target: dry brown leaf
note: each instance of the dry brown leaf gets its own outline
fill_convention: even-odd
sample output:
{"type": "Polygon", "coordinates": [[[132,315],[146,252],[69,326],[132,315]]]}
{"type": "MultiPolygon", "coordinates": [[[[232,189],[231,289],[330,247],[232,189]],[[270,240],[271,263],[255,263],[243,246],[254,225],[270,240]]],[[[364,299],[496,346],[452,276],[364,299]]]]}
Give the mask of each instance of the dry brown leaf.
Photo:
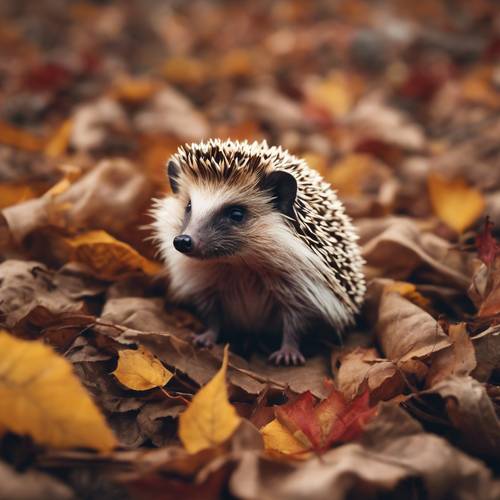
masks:
{"type": "Polygon", "coordinates": [[[380,302],[379,317],[377,325],[377,337],[383,352],[387,358],[401,366],[401,370],[414,372],[414,367],[404,363],[413,360],[421,360],[451,345],[450,341],[437,322],[432,316],[396,292],[387,292],[382,294],[380,302]]]}
{"type": "Polygon", "coordinates": [[[135,125],[140,132],[150,134],[170,133],[175,135],[181,139],[187,141],[194,141],[204,139],[209,135],[210,129],[209,125],[204,116],[196,110],[189,100],[177,91],[172,88],[166,88],[155,95],[146,109],[137,114],[134,121],[135,125]]]}
{"type": "Polygon", "coordinates": [[[100,148],[105,150],[109,143],[116,139],[116,136],[120,134],[128,134],[130,131],[130,126],[128,118],[125,111],[119,103],[109,97],[104,97],[90,103],[79,106],[74,114],[72,118],[72,125],[70,139],[70,143],[77,151],[89,152],[98,151],[100,148]]]}
{"type": "Polygon", "coordinates": [[[332,359],[332,366],[337,367],[335,371],[335,379],[336,385],[341,392],[345,395],[347,399],[351,399],[358,395],[366,383],[371,394],[371,400],[374,401],[391,399],[402,392],[405,386],[405,382],[399,369],[396,363],[380,357],[374,348],[364,348],[358,347],[351,351],[345,352],[334,353],[332,359]]]}
{"type": "Polygon", "coordinates": [[[372,94],[368,94],[361,99],[350,113],[344,118],[344,122],[349,128],[349,140],[354,142],[370,140],[383,142],[410,151],[420,151],[426,148],[426,140],[421,126],[412,121],[401,111],[386,104],[384,95],[378,91],[374,91],[372,94]]]}
{"type": "Polygon", "coordinates": [[[65,294],[56,284],[55,273],[47,269],[47,267],[40,263],[29,261],[8,260],[0,264],[0,319],[2,324],[9,329],[24,331],[29,324],[45,326],[57,317],[67,313],[85,313],[83,302],[76,300],[65,294]]]}
{"type": "Polygon", "coordinates": [[[0,416],[1,424],[11,431],[21,435],[29,434],[37,443],[59,448],[78,447],[86,447],[109,452],[116,444],[115,439],[105,420],[73,372],[70,364],[64,359],[58,356],[48,347],[39,342],[19,340],[5,332],[0,331],[0,350],[3,356],[0,360],[0,416]]]}
{"type": "Polygon", "coordinates": [[[438,174],[431,174],[428,179],[428,187],[430,199],[434,212],[443,222],[460,233],[475,222],[484,213],[485,203],[484,198],[480,191],[466,184],[462,179],[448,180],[438,174]]]}
{"type": "Polygon", "coordinates": [[[117,234],[135,220],[143,207],[148,203],[152,187],[150,181],[130,162],[120,159],[106,160],[99,163],[88,173],[63,192],[55,196],[46,196],[28,201],[2,210],[14,240],[19,243],[32,231],[50,224],[60,227],[74,230],[83,228],[98,227],[117,234]]]}
{"type": "Polygon", "coordinates": [[[487,382],[491,376],[493,372],[500,370],[500,325],[494,325],[471,339],[475,348],[475,354],[477,361],[477,366],[471,375],[481,382],[487,382]]]}
{"type": "Polygon", "coordinates": [[[417,273],[421,277],[420,282],[446,285],[455,287],[464,290],[469,286],[472,273],[472,256],[453,249],[447,241],[432,234],[423,232],[411,218],[384,218],[377,223],[369,219],[365,221],[358,222],[363,250],[363,255],[367,262],[370,274],[398,280],[406,280],[417,273]]]}
{"type": "Polygon", "coordinates": [[[495,408],[483,385],[469,376],[451,376],[435,385],[425,393],[431,393],[438,394],[446,400],[446,409],[449,417],[454,426],[459,430],[462,443],[468,450],[480,456],[498,459],[500,447],[500,421],[496,413],[495,408]]]}
{"type": "Polygon", "coordinates": [[[240,94],[238,99],[243,105],[247,106],[262,120],[279,128],[287,127],[288,128],[302,128],[307,125],[304,121],[303,113],[299,105],[292,100],[281,94],[275,89],[269,86],[262,86],[257,88],[245,91],[240,94]]]}
{"type": "Polygon", "coordinates": [[[450,325],[448,335],[452,343],[451,347],[443,350],[434,356],[427,376],[426,383],[427,387],[431,387],[440,381],[452,375],[460,376],[469,375],[477,365],[474,347],[467,331],[465,322],[454,325],[450,325]]]}

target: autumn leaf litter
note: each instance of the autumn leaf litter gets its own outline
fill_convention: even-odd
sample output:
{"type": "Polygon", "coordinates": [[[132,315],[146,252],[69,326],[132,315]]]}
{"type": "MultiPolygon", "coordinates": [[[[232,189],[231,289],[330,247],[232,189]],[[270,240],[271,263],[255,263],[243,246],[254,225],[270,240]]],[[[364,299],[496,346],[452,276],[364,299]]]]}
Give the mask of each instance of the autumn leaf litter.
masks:
{"type": "Polygon", "coordinates": [[[0,125],[0,498],[260,498],[432,498],[499,499],[500,418],[500,157],[498,151],[499,118],[497,9],[487,1],[479,4],[422,1],[417,7],[390,0],[380,3],[352,0],[338,3],[192,2],[167,7],[161,2],[123,4],[82,2],[60,9],[50,0],[33,11],[22,1],[17,10],[1,6],[0,58],[19,62],[4,65],[0,125]],[[268,364],[261,346],[245,342],[229,351],[222,344],[210,350],[194,348],[190,337],[204,329],[198,318],[172,304],[147,226],[152,198],[168,191],[163,164],[181,143],[210,137],[267,140],[303,157],[337,189],[359,231],[368,282],[366,301],[356,325],[340,347],[326,337],[309,342],[306,366],[280,368],[268,364]]]}

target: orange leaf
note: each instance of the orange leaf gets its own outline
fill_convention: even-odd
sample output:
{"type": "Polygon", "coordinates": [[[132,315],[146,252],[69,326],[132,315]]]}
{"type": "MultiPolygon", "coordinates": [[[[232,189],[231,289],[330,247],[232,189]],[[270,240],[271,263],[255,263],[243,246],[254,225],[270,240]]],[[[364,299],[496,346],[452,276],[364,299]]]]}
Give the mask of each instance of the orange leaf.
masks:
{"type": "Polygon", "coordinates": [[[32,134],[22,129],[20,129],[4,122],[0,122],[0,143],[28,151],[40,151],[44,146],[45,141],[39,137],[32,134]]]}
{"type": "Polygon", "coordinates": [[[359,437],[365,425],[376,412],[376,407],[370,407],[369,400],[370,395],[368,390],[350,402],[347,402],[340,391],[332,389],[330,395],[324,400],[317,404],[313,395],[308,391],[302,394],[295,400],[275,409],[276,418],[290,433],[293,437],[307,449],[319,452],[326,450],[336,443],[350,441],[359,437]]]}
{"type": "Polygon", "coordinates": [[[73,126],[73,121],[70,119],[64,121],[54,135],[49,141],[45,147],[45,154],[50,157],[56,157],[61,156],[65,153],[68,146],[73,126]]]}

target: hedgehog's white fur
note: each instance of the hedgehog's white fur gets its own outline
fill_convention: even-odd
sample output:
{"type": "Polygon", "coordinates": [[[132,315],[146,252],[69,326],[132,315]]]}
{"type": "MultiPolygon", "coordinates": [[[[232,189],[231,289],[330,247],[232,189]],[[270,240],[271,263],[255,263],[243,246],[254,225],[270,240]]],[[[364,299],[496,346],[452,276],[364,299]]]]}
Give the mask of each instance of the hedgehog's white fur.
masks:
{"type": "Polygon", "coordinates": [[[316,171],[309,168],[306,163],[278,147],[270,147],[264,142],[254,143],[211,140],[205,143],[182,146],[173,158],[184,174],[179,194],[158,201],[153,211],[154,221],[153,225],[162,256],[168,266],[171,292],[176,299],[194,303],[204,317],[223,322],[225,327],[240,331],[262,332],[279,328],[305,333],[312,319],[321,319],[340,333],[353,319],[361,304],[365,289],[361,257],[352,225],[335,193],[316,171]],[[182,224],[186,202],[186,191],[191,200],[193,225],[219,206],[229,202],[243,202],[258,207],[260,216],[246,236],[248,244],[234,257],[211,260],[196,260],[176,251],[172,243],[182,224]],[[293,222],[272,207],[272,198],[268,192],[259,192],[256,181],[274,170],[282,170],[294,175],[298,186],[294,207],[293,222]],[[221,310],[216,313],[213,309],[217,301],[221,310]]]}

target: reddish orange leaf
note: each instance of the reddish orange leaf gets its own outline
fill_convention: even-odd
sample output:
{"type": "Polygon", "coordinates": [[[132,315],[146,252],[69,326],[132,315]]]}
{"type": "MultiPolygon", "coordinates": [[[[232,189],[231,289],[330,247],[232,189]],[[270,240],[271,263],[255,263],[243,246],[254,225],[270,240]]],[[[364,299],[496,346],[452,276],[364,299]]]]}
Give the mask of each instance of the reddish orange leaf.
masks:
{"type": "Polygon", "coordinates": [[[308,391],[300,395],[296,400],[276,408],[275,413],[277,419],[294,437],[307,448],[319,452],[326,450],[336,443],[350,441],[359,437],[365,425],[376,412],[376,407],[370,407],[368,390],[348,403],[340,391],[333,389],[328,398],[318,403],[313,395],[308,391]]]}

